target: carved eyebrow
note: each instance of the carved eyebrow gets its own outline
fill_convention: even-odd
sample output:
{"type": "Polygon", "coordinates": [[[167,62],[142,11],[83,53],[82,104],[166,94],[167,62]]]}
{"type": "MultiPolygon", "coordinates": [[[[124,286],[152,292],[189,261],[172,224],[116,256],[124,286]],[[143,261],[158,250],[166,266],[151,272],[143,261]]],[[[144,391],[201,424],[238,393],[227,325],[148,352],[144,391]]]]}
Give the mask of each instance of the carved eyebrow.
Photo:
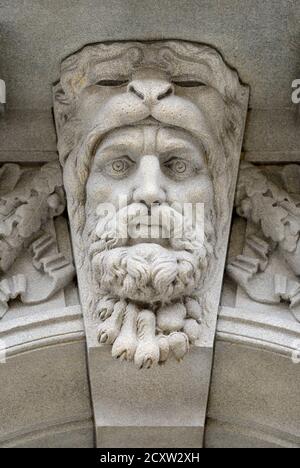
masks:
{"type": "Polygon", "coordinates": [[[134,134],[129,138],[127,134],[126,138],[120,135],[112,136],[105,141],[105,140],[101,142],[96,148],[95,153],[96,155],[98,152],[105,153],[108,158],[112,152],[118,152],[119,154],[123,152],[125,154],[130,150],[138,150],[140,145],[138,144],[138,140],[134,134]]]}
{"type": "Polygon", "coordinates": [[[192,150],[192,151],[196,149],[197,150],[198,148],[190,142],[178,140],[169,141],[167,140],[163,140],[163,144],[161,145],[163,149],[163,151],[181,150],[192,150]]]}
{"type": "Polygon", "coordinates": [[[184,138],[184,137],[177,136],[175,137],[171,137],[170,139],[166,138],[163,138],[160,142],[161,149],[162,149],[161,153],[165,153],[169,151],[181,150],[196,151],[203,150],[201,151],[205,152],[205,149],[203,145],[199,142],[190,141],[184,138]]]}

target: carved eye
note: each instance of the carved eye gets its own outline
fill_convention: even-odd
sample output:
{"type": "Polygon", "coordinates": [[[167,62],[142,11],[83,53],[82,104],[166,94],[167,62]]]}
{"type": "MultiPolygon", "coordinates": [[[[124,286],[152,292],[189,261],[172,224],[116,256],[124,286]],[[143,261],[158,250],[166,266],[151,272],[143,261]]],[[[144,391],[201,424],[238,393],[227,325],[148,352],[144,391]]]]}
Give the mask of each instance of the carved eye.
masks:
{"type": "Polygon", "coordinates": [[[102,80],[101,80],[94,84],[98,85],[96,86],[109,87],[119,87],[124,86],[128,84],[128,80],[112,80],[104,79],[102,80]]]}
{"type": "Polygon", "coordinates": [[[192,175],[193,169],[190,163],[180,158],[178,158],[174,157],[168,161],[164,164],[170,174],[176,177],[187,177],[191,175],[192,175]]]}
{"type": "Polygon", "coordinates": [[[112,163],[112,169],[117,173],[123,172],[127,170],[128,167],[127,163],[123,160],[117,160],[112,163]]]}
{"type": "Polygon", "coordinates": [[[106,165],[106,171],[110,176],[115,177],[125,177],[134,163],[128,156],[123,156],[125,157],[119,158],[111,162],[106,165]]]}
{"type": "Polygon", "coordinates": [[[173,82],[176,86],[189,88],[202,87],[206,86],[206,84],[200,81],[192,80],[187,80],[183,81],[173,81],[173,82]]]}

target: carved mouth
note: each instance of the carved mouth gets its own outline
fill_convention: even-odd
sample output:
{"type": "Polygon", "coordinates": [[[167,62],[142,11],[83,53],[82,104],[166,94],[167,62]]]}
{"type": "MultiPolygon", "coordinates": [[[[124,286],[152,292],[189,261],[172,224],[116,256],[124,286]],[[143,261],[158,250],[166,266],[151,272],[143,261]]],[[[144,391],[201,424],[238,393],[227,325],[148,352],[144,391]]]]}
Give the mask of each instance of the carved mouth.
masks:
{"type": "Polygon", "coordinates": [[[152,244],[160,246],[166,248],[170,247],[170,240],[172,236],[172,233],[169,227],[162,225],[161,220],[159,219],[153,219],[149,216],[142,220],[138,218],[132,219],[129,225],[128,230],[128,246],[132,246],[137,245],[142,243],[147,244],[152,244]]]}

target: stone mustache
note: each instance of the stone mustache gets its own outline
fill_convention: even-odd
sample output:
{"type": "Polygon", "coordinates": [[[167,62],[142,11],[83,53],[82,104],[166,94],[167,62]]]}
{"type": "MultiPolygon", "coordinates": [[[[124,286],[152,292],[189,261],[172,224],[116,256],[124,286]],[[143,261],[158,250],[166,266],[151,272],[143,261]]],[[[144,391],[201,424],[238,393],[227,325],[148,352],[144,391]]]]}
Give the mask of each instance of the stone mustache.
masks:
{"type": "Polygon", "coordinates": [[[236,73],[226,65],[219,54],[210,47],[178,41],[167,42],[98,44],[86,47],[63,62],[60,81],[54,88],[54,107],[58,137],[58,147],[64,175],[81,298],[84,314],[97,330],[99,343],[112,345],[112,357],[134,362],[140,368],[149,368],[164,362],[172,355],[180,361],[193,344],[201,340],[201,330],[210,312],[209,296],[214,286],[214,274],[219,267],[218,256],[227,241],[225,233],[231,217],[230,195],[234,189],[234,159],[238,158],[247,94],[236,73]],[[198,205],[204,206],[203,217],[194,216],[198,205]],[[184,203],[192,207],[186,215],[183,209],[184,203]]]}

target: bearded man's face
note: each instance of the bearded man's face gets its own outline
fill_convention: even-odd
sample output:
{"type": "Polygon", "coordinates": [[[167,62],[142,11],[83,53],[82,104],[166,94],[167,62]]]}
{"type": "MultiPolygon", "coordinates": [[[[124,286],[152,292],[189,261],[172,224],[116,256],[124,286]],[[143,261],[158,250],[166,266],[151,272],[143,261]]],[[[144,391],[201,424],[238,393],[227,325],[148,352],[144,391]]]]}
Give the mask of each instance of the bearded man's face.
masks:
{"type": "Polygon", "coordinates": [[[199,286],[202,270],[206,264],[207,256],[205,240],[210,234],[211,220],[209,216],[203,217],[203,208],[210,216],[213,212],[213,187],[207,166],[205,150],[201,143],[183,130],[161,126],[153,121],[139,125],[115,130],[105,137],[95,149],[95,153],[86,188],[86,204],[88,224],[86,235],[95,278],[106,294],[113,293],[124,299],[128,298],[140,302],[153,303],[157,302],[166,303],[192,293],[199,286]]]}

